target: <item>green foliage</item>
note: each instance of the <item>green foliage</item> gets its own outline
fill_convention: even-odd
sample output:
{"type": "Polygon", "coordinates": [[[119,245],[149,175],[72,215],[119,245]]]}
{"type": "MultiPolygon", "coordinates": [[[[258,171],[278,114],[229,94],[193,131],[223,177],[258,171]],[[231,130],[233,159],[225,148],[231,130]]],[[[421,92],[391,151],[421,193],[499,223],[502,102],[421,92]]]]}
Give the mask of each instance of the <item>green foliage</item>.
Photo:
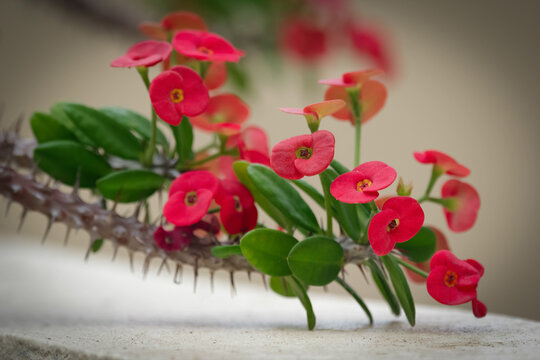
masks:
{"type": "Polygon", "coordinates": [[[64,110],[64,107],[70,103],[58,103],[53,105],[50,110],[52,117],[63,125],[70,131],[75,135],[78,140],[78,142],[84,145],[91,147],[96,147],[96,144],[81,130],[77,127],[67,115],[64,110]]]}
{"type": "Polygon", "coordinates": [[[184,117],[181,123],[177,126],[170,126],[174,136],[176,144],[175,148],[179,158],[179,164],[183,164],[184,162],[193,160],[194,154],[192,150],[194,134],[193,136],[193,129],[187,117],[184,117]]]}
{"type": "Polygon", "coordinates": [[[95,253],[96,253],[102,248],[104,241],[103,239],[96,239],[92,244],[92,252],[95,253]]]}
{"type": "Polygon", "coordinates": [[[80,172],[80,181],[79,186],[82,188],[94,188],[98,179],[106,175],[111,171],[111,167],[103,157],[87,149],[81,145],[75,142],[67,140],[58,140],[41,144],[36,147],[34,151],[34,159],[38,163],[40,168],[49,175],[65,184],[73,186],[76,181],[78,172],[80,172]]]}
{"type": "Polygon", "coordinates": [[[284,276],[292,274],[287,261],[290,250],[299,242],[292,236],[277,230],[259,228],[248,232],[241,240],[240,245],[241,251],[250,264],[263,273],[273,276],[284,276]]]}
{"type": "Polygon", "coordinates": [[[411,239],[405,242],[396,244],[396,248],[401,251],[404,255],[412,261],[417,262],[423,262],[429,260],[435,252],[436,248],[436,237],[434,232],[430,228],[426,227],[422,227],[418,233],[411,239]]]}
{"type": "Polygon", "coordinates": [[[271,289],[278,294],[285,297],[294,297],[296,296],[288,286],[285,277],[280,277],[272,276],[269,281],[271,289]]]}
{"type": "Polygon", "coordinates": [[[324,236],[313,236],[297,243],[291,250],[287,258],[289,266],[295,276],[305,284],[322,286],[334,281],[337,277],[343,265],[343,248],[334,240],[324,236]]]}
{"type": "Polygon", "coordinates": [[[226,258],[233,255],[242,255],[242,253],[241,249],[239,245],[226,245],[222,246],[215,246],[211,248],[211,253],[214,257],[221,258],[226,258]]]}
{"type": "Polygon", "coordinates": [[[44,113],[37,112],[32,115],[30,121],[31,127],[35,137],[39,143],[43,143],[56,140],[68,140],[77,141],[77,140],[73,133],[66,127],[60,122],[53,117],[49,115],[44,113]]]}
{"type": "Polygon", "coordinates": [[[324,209],[325,208],[325,204],[324,197],[318,190],[306,182],[302,180],[292,180],[290,181],[294,184],[305,193],[309,196],[320,206],[324,209]]]}
{"type": "Polygon", "coordinates": [[[396,297],[392,291],[388,283],[382,270],[374,259],[369,259],[366,263],[371,271],[372,277],[380,292],[383,297],[389,305],[391,310],[394,315],[399,316],[400,312],[400,307],[398,301],[396,297]]]}
{"type": "Polygon", "coordinates": [[[306,290],[299,280],[292,276],[286,276],[285,279],[287,285],[295,295],[300,301],[306,311],[308,326],[308,330],[313,330],[315,326],[316,322],[316,318],[313,310],[311,302],[307,294],[306,290]]]}
{"type": "Polygon", "coordinates": [[[394,257],[391,255],[381,256],[380,258],[387,270],[398,299],[402,307],[411,326],[415,326],[415,307],[411,292],[404,274],[394,257]]]}
{"type": "Polygon", "coordinates": [[[135,202],[147,198],[163,186],[165,178],[149,170],[135,169],[137,170],[124,170],[111,173],[101,178],[97,182],[97,188],[102,195],[108,199],[120,202],[135,202]]]}

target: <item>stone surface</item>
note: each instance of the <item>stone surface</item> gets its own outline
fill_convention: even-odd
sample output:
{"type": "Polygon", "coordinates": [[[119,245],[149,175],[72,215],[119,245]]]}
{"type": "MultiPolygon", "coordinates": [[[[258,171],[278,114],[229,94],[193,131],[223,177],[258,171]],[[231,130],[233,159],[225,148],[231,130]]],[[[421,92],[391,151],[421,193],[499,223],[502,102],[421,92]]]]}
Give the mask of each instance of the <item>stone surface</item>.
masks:
{"type": "MultiPolygon", "coordinates": [[[[316,292],[312,298],[317,318],[316,331],[306,331],[305,315],[299,303],[293,299],[285,299],[264,290],[259,276],[254,276],[253,284],[239,282],[237,295],[232,297],[226,273],[219,275],[212,295],[207,274],[201,276],[195,295],[190,271],[186,271],[184,285],[173,285],[170,276],[149,276],[147,280],[141,280],[140,273],[130,274],[125,259],[120,259],[120,264],[113,263],[103,254],[94,255],[86,265],[81,254],[53,245],[39,246],[38,240],[2,234],[0,244],[0,359],[11,359],[272,359],[276,358],[291,359],[400,359],[404,358],[473,359],[539,359],[540,323],[492,314],[478,321],[469,311],[447,307],[418,306],[417,325],[412,329],[403,317],[394,319],[384,303],[369,300],[376,324],[370,327],[363,313],[352,299],[316,292]]],[[[135,259],[140,268],[141,259],[135,259]]]]}

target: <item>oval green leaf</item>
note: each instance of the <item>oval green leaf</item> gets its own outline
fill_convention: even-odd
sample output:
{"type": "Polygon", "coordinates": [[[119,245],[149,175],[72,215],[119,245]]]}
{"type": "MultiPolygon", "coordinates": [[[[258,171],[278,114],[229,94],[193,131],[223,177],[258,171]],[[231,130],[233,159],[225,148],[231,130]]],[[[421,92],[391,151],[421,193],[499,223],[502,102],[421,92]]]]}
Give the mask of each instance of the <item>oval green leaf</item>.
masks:
{"type": "Polygon", "coordinates": [[[271,289],[278,294],[285,297],[294,297],[296,296],[292,290],[287,284],[286,279],[285,277],[280,277],[272,276],[269,281],[271,289]]]}
{"type": "Polygon", "coordinates": [[[66,127],[70,131],[75,135],[79,143],[92,147],[96,147],[95,143],[76,126],[66,114],[64,111],[64,106],[69,103],[57,103],[51,107],[50,111],[52,117],[66,127]]]}
{"type": "Polygon", "coordinates": [[[77,139],[73,133],[69,131],[67,127],[51,116],[45,113],[35,112],[31,117],[30,122],[32,130],[36,139],[39,143],[43,143],[51,141],[60,140],[68,140],[77,141],[77,139]]]}
{"type": "Polygon", "coordinates": [[[182,122],[178,126],[174,126],[170,125],[173,135],[175,139],[175,148],[178,155],[178,161],[180,165],[184,164],[186,161],[190,161],[194,159],[194,154],[192,149],[194,137],[193,128],[189,121],[187,117],[184,116],[182,122]]]}
{"type": "Polygon", "coordinates": [[[130,129],[125,127],[98,110],[80,104],[66,103],[63,108],[64,111],[73,123],[99,147],[103,148],[106,153],[127,159],[137,160],[141,157],[143,150],[141,145],[137,138],[132,134],[130,129]]]}
{"type": "Polygon", "coordinates": [[[81,145],[75,142],[67,140],[58,140],[41,144],[36,147],[34,151],[34,159],[42,170],[63,183],[71,186],[75,184],[79,170],[80,174],[79,186],[82,188],[94,188],[97,180],[110,172],[111,168],[104,158],[88,150],[81,145]]]}
{"type": "Polygon", "coordinates": [[[256,229],[247,233],[241,240],[240,245],[242,253],[251,265],[266,274],[273,276],[283,276],[292,274],[287,261],[287,257],[290,251],[298,242],[295,238],[287,234],[277,230],[265,229],[256,229]]]}
{"type": "Polygon", "coordinates": [[[291,250],[287,259],[291,270],[297,278],[306,284],[321,286],[328,284],[336,279],[343,265],[343,249],[337,242],[329,238],[322,236],[313,236],[302,241],[295,245],[291,250]]]}
{"type": "Polygon", "coordinates": [[[405,256],[412,261],[417,262],[421,262],[428,261],[432,256],[435,252],[436,248],[436,237],[434,231],[427,227],[422,227],[416,235],[411,239],[405,242],[396,244],[396,248],[402,252],[404,256],[405,256]]]}
{"type": "Polygon", "coordinates": [[[101,178],[97,181],[97,187],[99,191],[105,198],[116,201],[125,203],[129,202],[133,202],[145,199],[161,188],[165,180],[165,178],[149,170],[135,169],[137,170],[128,170],[113,172],[101,178]]]}
{"type": "Polygon", "coordinates": [[[266,198],[271,200],[273,205],[284,215],[291,220],[293,224],[312,233],[321,233],[321,230],[314,214],[310,208],[295,189],[284,179],[279,176],[270,168],[266,166],[258,164],[252,164],[248,166],[247,172],[250,178],[257,188],[266,198]]]}
{"type": "Polygon", "coordinates": [[[226,245],[222,246],[215,246],[211,248],[211,253],[214,257],[221,258],[226,258],[233,255],[242,255],[242,253],[241,249],[239,245],[226,245]]]}
{"type": "Polygon", "coordinates": [[[381,256],[380,258],[387,270],[398,299],[402,307],[411,326],[415,326],[415,305],[405,275],[392,255],[381,256]]]}

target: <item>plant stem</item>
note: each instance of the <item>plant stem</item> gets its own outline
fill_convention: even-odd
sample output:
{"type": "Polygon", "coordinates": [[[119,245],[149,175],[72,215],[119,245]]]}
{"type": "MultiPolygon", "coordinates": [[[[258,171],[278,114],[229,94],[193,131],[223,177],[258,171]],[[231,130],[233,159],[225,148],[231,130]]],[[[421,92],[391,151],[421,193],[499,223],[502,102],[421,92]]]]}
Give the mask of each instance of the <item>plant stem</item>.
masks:
{"type": "Polygon", "coordinates": [[[427,278],[429,274],[426,272],[409,263],[401,258],[393,255],[391,255],[396,261],[404,267],[414,272],[419,275],[424,276],[422,277],[427,278]]]}
{"type": "Polygon", "coordinates": [[[350,110],[353,116],[355,127],[355,160],[354,165],[355,167],[360,164],[361,142],[361,121],[362,107],[359,101],[359,96],[360,88],[346,88],[350,99],[351,104],[351,108],[350,110]]]}
{"type": "Polygon", "coordinates": [[[208,214],[218,213],[221,209],[219,206],[218,208],[210,209],[207,211],[207,215],[208,214]]]}
{"type": "Polygon", "coordinates": [[[183,170],[195,167],[203,164],[224,155],[233,155],[236,153],[233,151],[219,151],[221,152],[216,153],[196,162],[192,162],[185,165],[187,166],[181,169],[182,170],[183,170]]]}
{"type": "Polygon", "coordinates": [[[421,203],[429,199],[429,196],[433,188],[436,181],[443,173],[438,167],[434,166],[433,167],[430,179],[428,183],[428,185],[424,194],[421,198],[418,199],[418,202],[421,203]]]}
{"type": "MultiPolygon", "coordinates": [[[[152,165],[155,148],[156,144],[157,124],[157,115],[152,105],[151,104],[152,124],[152,130],[151,137],[145,152],[143,162],[147,165],[152,165]]],[[[137,70],[141,77],[148,91],[149,90],[150,82],[148,74],[148,68],[144,67],[137,67],[137,70]]]]}
{"type": "Polygon", "coordinates": [[[323,188],[325,203],[326,212],[327,228],[327,236],[331,238],[333,238],[333,213],[331,201],[331,195],[329,191],[324,185],[324,183],[321,175],[319,175],[321,183],[321,187],[323,188]]]}

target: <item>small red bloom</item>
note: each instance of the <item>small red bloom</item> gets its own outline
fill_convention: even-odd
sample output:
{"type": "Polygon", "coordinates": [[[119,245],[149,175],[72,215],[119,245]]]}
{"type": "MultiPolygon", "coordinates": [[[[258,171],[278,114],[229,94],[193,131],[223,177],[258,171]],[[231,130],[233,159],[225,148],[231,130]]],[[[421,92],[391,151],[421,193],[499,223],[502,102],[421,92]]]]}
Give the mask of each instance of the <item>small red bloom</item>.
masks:
{"type": "Polygon", "coordinates": [[[271,157],[271,166],[277,174],[286,179],[299,179],[305,176],[311,176],[316,175],[324,171],[330,164],[334,156],[335,139],[332,133],[325,130],[321,130],[309,135],[303,135],[297,136],[281,141],[273,147],[271,157]]]}
{"type": "Polygon", "coordinates": [[[183,116],[196,116],[204,112],[208,105],[209,101],[209,96],[208,91],[204,85],[200,76],[193,70],[185,66],[176,66],[155,77],[150,86],[149,93],[152,104],[158,116],[166,122],[172,125],[179,125],[183,116]]]}
{"type": "MultiPolygon", "coordinates": [[[[434,232],[436,239],[436,246],[435,251],[444,250],[449,250],[449,246],[446,238],[444,234],[438,229],[432,226],[426,226],[434,232]]],[[[416,283],[426,283],[426,278],[406,268],[405,269],[406,273],[411,280],[416,283]]],[[[405,258],[403,259],[420,269],[426,272],[429,272],[430,266],[430,260],[420,263],[413,262],[405,258]]]]}
{"type": "Polygon", "coordinates": [[[367,203],[376,199],[379,195],[378,191],[388,187],[393,183],[397,175],[396,171],[391,167],[384,163],[379,161],[371,161],[362,164],[351,171],[341,175],[334,180],[330,187],[331,194],[338,200],[347,203],[367,203]]]}
{"type": "Polygon", "coordinates": [[[169,14],[162,19],[161,23],[144,22],[139,26],[139,30],[144,34],[149,37],[156,40],[162,40],[164,41],[168,39],[168,33],[172,33],[179,30],[191,29],[196,30],[206,31],[207,27],[203,19],[196,14],[184,11],[177,11],[169,14]]]}
{"type": "Polygon", "coordinates": [[[418,162],[425,164],[434,164],[434,166],[441,174],[446,173],[446,174],[461,177],[465,177],[470,174],[470,170],[466,167],[460,164],[453,158],[448,155],[438,151],[434,150],[429,150],[422,152],[415,152],[414,156],[418,162]]]}
{"type": "Polygon", "coordinates": [[[451,179],[444,184],[441,190],[442,198],[446,200],[450,200],[450,204],[449,208],[445,207],[443,208],[450,230],[457,232],[463,232],[472,228],[476,220],[478,211],[480,206],[480,198],[475,188],[468,184],[455,179],[451,179]]]}
{"type": "Polygon", "coordinates": [[[327,53],[326,36],[324,31],[310,22],[297,19],[286,21],[282,28],[281,40],[284,50],[293,56],[301,60],[309,62],[314,62],[321,59],[327,53]]]}
{"type": "Polygon", "coordinates": [[[437,301],[446,305],[457,305],[466,303],[472,301],[473,312],[476,317],[482,317],[486,315],[487,309],[485,305],[477,299],[477,285],[484,272],[483,266],[474,259],[460,260],[448,250],[440,250],[432,258],[430,264],[430,272],[426,283],[428,293],[437,301]]]}
{"type": "Polygon", "coordinates": [[[222,94],[210,98],[208,106],[204,113],[190,119],[190,123],[194,126],[207,131],[215,132],[226,135],[231,135],[240,131],[240,127],[247,119],[249,115],[249,108],[237,95],[231,94],[222,94]]]}
{"type": "Polygon", "coordinates": [[[383,71],[379,69],[371,69],[367,70],[344,73],[341,78],[333,79],[320,80],[319,83],[327,85],[345,87],[352,87],[361,86],[372,77],[378,75],[383,74],[383,71]]]}
{"type": "Polygon", "coordinates": [[[244,129],[241,133],[231,136],[227,139],[226,146],[229,149],[238,147],[240,154],[240,158],[251,163],[259,163],[270,167],[268,140],[266,133],[262,128],[255,126],[251,126],[244,129]]]}
{"type": "MultiPolygon", "coordinates": [[[[385,85],[378,81],[374,80],[369,80],[364,82],[359,92],[359,102],[361,106],[361,120],[364,124],[380,111],[386,102],[387,92],[385,85]]],[[[347,120],[354,124],[354,117],[351,111],[351,101],[346,87],[342,86],[330,86],[325,93],[325,100],[338,99],[345,100],[347,107],[335,112],[332,116],[339,120],[347,120]]]]}
{"type": "Polygon", "coordinates": [[[161,226],[156,229],[153,235],[156,245],[160,248],[166,251],[172,251],[181,250],[190,244],[193,238],[193,231],[191,226],[176,226],[173,230],[169,231],[166,230],[161,226]]]}
{"type": "Polygon", "coordinates": [[[244,53],[234,48],[233,45],[223,38],[215,34],[207,32],[194,30],[184,30],[176,33],[172,42],[174,49],[179,53],[188,57],[204,61],[222,61],[237,62],[244,53]]]}
{"type": "Polygon", "coordinates": [[[125,55],[119,57],[112,61],[110,65],[113,67],[124,67],[128,68],[141,66],[144,67],[150,67],[167,59],[170,55],[172,51],[172,47],[168,42],[151,40],[148,40],[137,43],[128,49],[125,55]]]}
{"type": "Polygon", "coordinates": [[[420,229],[424,221],[424,213],[419,203],[414,198],[403,196],[399,196],[390,199],[385,202],[381,211],[374,216],[370,222],[368,229],[368,237],[373,250],[377,255],[382,256],[387,254],[394,248],[395,244],[410,240],[420,229]]]}
{"type": "Polygon", "coordinates": [[[344,108],[346,104],[345,101],[338,99],[334,100],[329,100],[318,103],[312,104],[307,106],[302,109],[296,108],[280,108],[281,111],[292,114],[300,115],[304,115],[309,124],[312,131],[316,131],[318,128],[320,120],[324,117],[335,113],[339,111],[344,108]]]}
{"type": "Polygon", "coordinates": [[[370,28],[364,27],[360,27],[352,25],[349,30],[353,45],[353,48],[361,55],[365,55],[370,58],[374,62],[376,66],[382,69],[387,73],[391,74],[393,72],[393,68],[389,52],[387,46],[387,42],[383,37],[380,32],[370,28]]]}
{"type": "Polygon", "coordinates": [[[218,180],[212,173],[202,170],[197,171],[192,171],[184,173],[173,181],[169,190],[169,198],[163,209],[163,213],[166,219],[171,223],[178,226],[192,225],[202,219],[207,212],[214,197],[217,192],[219,184],[218,180]]]}
{"type": "Polygon", "coordinates": [[[221,206],[220,217],[225,230],[230,234],[243,234],[256,227],[258,214],[253,197],[247,188],[237,181],[231,180],[222,180],[220,183],[220,189],[216,198],[216,202],[221,206]]]}
{"type": "Polygon", "coordinates": [[[226,82],[227,78],[227,71],[225,62],[216,61],[210,63],[206,72],[204,75],[203,81],[208,90],[214,90],[220,87],[226,82]]]}

